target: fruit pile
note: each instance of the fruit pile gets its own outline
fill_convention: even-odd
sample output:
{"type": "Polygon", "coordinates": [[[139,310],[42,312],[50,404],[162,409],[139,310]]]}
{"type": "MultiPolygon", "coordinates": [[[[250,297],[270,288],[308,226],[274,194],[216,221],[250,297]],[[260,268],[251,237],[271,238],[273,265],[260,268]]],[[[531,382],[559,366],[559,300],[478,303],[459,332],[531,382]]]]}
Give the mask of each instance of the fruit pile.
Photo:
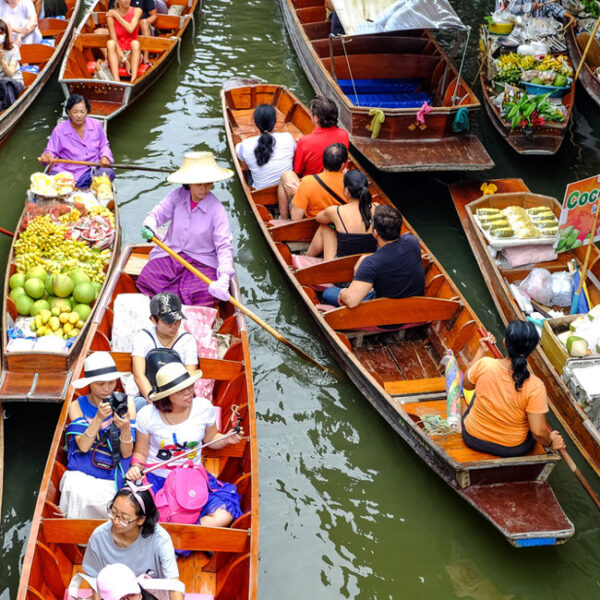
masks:
{"type": "Polygon", "coordinates": [[[496,61],[497,74],[495,79],[500,82],[504,82],[516,85],[522,80],[539,85],[552,85],[556,87],[563,87],[569,84],[567,78],[573,76],[573,70],[567,57],[563,55],[545,55],[540,58],[528,55],[519,55],[515,53],[509,53],[499,57],[496,61]]]}
{"type": "Polygon", "coordinates": [[[86,273],[81,269],[74,269],[68,273],[48,274],[43,267],[37,266],[24,273],[15,273],[9,278],[10,298],[14,301],[18,315],[34,317],[31,327],[38,337],[46,335],[56,335],[65,339],[76,337],[92,310],[90,305],[94,302],[101,288],[100,282],[92,282],[86,273]]]}

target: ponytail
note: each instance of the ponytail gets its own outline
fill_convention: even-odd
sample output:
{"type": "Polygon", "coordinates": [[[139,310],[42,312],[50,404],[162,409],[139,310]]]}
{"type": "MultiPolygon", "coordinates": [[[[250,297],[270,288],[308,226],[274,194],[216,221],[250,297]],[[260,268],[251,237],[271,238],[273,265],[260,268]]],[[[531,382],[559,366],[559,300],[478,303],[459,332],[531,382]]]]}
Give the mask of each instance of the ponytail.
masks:
{"type": "Polygon", "coordinates": [[[257,127],[261,133],[257,145],[254,150],[254,154],[258,165],[260,167],[268,163],[273,153],[275,144],[275,139],[270,133],[274,128],[276,121],[276,113],[273,105],[261,104],[254,110],[254,120],[257,127]]]}
{"type": "Polygon", "coordinates": [[[368,181],[366,176],[361,172],[357,170],[349,170],[344,176],[343,186],[348,190],[351,197],[359,200],[359,209],[366,231],[371,227],[372,219],[371,209],[372,207],[372,197],[368,187],[368,181]]]}
{"type": "Polygon", "coordinates": [[[515,389],[517,392],[521,390],[524,383],[529,377],[530,373],[527,367],[527,356],[532,353],[539,341],[539,336],[534,324],[528,321],[523,321],[515,320],[508,324],[505,335],[505,342],[508,355],[511,361],[512,371],[512,377],[515,384],[515,389]]]}

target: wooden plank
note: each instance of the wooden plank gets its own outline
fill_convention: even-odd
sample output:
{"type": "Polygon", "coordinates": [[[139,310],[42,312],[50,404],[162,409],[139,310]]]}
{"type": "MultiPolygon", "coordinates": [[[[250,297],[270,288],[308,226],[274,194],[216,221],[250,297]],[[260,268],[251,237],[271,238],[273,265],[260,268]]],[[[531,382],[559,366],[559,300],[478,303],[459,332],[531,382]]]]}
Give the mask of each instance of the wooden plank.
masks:
{"type": "Polygon", "coordinates": [[[320,224],[313,218],[308,218],[275,226],[270,229],[270,233],[274,241],[288,242],[291,241],[311,241],[320,224]]]}
{"type": "MultiPolygon", "coordinates": [[[[336,77],[340,79],[385,78],[418,78],[429,79],[432,75],[434,69],[440,61],[440,56],[382,52],[375,54],[355,54],[347,56],[335,56],[334,60],[336,77]],[[348,66],[350,62],[350,71],[348,66]]],[[[327,57],[322,59],[323,66],[331,73],[331,59],[327,57]]]]}
{"type": "Polygon", "coordinates": [[[458,301],[416,296],[414,297],[397,299],[383,298],[362,302],[358,307],[351,309],[343,307],[325,313],[324,318],[331,327],[337,330],[348,330],[406,323],[425,322],[451,319],[462,305],[458,301]]]}
{"type": "MultiPolygon", "coordinates": [[[[243,553],[247,551],[249,544],[249,534],[248,530],[242,530],[167,523],[160,524],[168,531],[176,548],[180,549],[243,553]]],[[[42,519],[41,528],[46,544],[86,544],[94,529],[105,522],[100,520],[74,519],[54,518],[50,519],[42,519]]]]}
{"type": "Polygon", "coordinates": [[[354,266],[361,255],[357,254],[321,262],[315,265],[301,269],[298,269],[295,273],[296,278],[300,285],[304,285],[311,286],[326,283],[350,281],[354,278],[354,266]]]}
{"type": "Polygon", "coordinates": [[[441,377],[437,377],[435,378],[431,378],[408,380],[401,380],[385,382],[384,387],[385,391],[391,395],[406,395],[431,392],[445,392],[445,378],[441,377]]]}
{"type": "Polygon", "coordinates": [[[389,354],[384,346],[376,346],[372,347],[365,347],[355,348],[354,352],[359,361],[367,371],[376,373],[379,378],[384,382],[389,381],[395,381],[404,375],[398,369],[398,367],[389,354]]]}

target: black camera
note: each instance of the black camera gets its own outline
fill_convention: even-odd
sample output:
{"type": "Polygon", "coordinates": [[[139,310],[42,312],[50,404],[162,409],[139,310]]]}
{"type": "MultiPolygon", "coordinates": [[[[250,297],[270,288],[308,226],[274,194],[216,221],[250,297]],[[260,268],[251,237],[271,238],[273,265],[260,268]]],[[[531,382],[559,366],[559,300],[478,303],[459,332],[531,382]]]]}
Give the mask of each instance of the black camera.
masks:
{"type": "Polygon", "coordinates": [[[110,404],[114,413],[116,413],[119,417],[124,418],[128,410],[128,405],[127,394],[120,392],[112,392],[111,395],[104,398],[103,402],[111,403],[110,404]]]}

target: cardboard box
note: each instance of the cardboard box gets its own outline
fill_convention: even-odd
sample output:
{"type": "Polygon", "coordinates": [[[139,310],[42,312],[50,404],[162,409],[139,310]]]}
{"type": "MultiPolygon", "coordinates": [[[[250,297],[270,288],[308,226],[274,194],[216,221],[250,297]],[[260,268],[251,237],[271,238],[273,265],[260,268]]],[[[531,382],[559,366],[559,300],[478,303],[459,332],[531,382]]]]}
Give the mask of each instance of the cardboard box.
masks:
{"type": "Polygon", "coordinates": [[[582,315],[567,315],[567,316],[549,319],[545,320],[542,327],[541,344],[546,355],[559,374],[562,374],[565,365],[569,356],[568,352],[558,339],[557,335],[569,329],[569,325],[573,320],[582,315]]]}

